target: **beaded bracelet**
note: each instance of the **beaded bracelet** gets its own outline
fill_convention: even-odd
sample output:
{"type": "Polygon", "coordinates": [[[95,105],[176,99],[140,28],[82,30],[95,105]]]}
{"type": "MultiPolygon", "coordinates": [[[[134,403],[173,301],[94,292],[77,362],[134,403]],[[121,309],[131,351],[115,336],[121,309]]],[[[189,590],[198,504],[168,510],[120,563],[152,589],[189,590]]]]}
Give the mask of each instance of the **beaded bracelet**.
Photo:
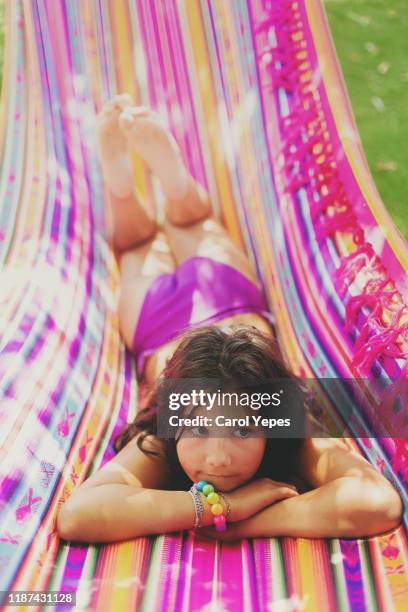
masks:
{"type": "Polygon", "coordinates": [[[200,495],[198,491],[192,486],[189,491],[189,492],[193,500],[195,513],[195,518],[194,529],[201,527],[201,520],[204,510],[200,495]]]}
{"type": "Polygon", "coordinates": [[[227,509],[225,517],[227,521],[231,511],[231,505],[229,499],[224,493],[218,492],[218,493],[224,502],[226,506],[227,509]]]}
{"type": "Polygon", "coordinates": [[[225,531],[227,527],[226,522],[226,517],[223,512],[224,512],[223,506],[219,502],[220,496],[215,490],[214,486],[207,482],[202,480],[192,486],[192,490],[194,488],[198,491],[203,493],[210,505],[210,509],[213,515],[214,515],[213,520],[216,530],[220,532],[225,531]]]}

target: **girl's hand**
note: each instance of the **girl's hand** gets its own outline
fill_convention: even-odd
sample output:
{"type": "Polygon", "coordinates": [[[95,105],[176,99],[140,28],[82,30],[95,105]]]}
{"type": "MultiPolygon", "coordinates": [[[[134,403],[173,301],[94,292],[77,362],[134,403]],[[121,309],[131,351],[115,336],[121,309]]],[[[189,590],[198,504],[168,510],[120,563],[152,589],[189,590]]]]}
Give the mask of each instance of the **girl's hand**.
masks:
{"type": "Polygon", "coordinates": [[[299,495],[294,485],[272,480],[268,478],[260,478],[238,488],[231,492],[225,494],[229,498],[231,505],[231,512],[228,518],[228,522],[233,522],[242,521],[254,515],[264,508],[281,500],[299,495]]]}

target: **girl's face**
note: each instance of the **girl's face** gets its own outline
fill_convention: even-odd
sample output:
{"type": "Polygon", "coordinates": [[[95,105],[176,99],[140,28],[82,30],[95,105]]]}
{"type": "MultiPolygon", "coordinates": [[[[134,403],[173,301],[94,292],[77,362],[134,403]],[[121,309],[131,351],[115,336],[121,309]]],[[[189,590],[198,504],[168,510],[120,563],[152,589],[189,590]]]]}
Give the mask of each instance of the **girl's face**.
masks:
{"type": "Polygon", "coordinates": [[[258,470],[263,458],[266,444],[266,440],[264,436],[252,437],[244,437],[248,435],[247,427],[223,427],[223,437],[211,436],[207,427],[196,427],[180,437],[176,447],[179,460],[182,467],[189,478],[194,482],[205,480],[213,484],[219,491],[230,491],[248,482],[258,470]]]}

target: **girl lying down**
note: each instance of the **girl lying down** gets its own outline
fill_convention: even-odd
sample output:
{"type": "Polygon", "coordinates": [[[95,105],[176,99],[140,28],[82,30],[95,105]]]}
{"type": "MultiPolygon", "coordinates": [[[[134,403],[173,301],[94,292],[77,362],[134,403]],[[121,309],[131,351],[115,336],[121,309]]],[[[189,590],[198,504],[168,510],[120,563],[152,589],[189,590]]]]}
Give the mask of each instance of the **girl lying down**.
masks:
{"type": "MultiPolygon", "coordinates": [[[[125,344],[135,355],[139,377],[151,390],[146,404],[115,441],[116,456],[79,486],[59,511],[57,527],[62,539],[86,542],[109,542],[194,528],[199,535],[229,541],[249,537],[286,536],[311,538],[372,536],[398,527],[402,514],[402,501],[393,486],[368,462],[340,440],[329,438],[266,437],[253,422],[254,411],[236,404],[233,415],[215,427],[210,425],[208,408],[193,406],[188,400],[173,411],[175,426],[173,437],[158,435],[158,407],[163,400],[163,385],[174,394],[181,380],[221,380],[229,382],[230,389],[242,391],[271,380],[297,380],[280,356],[267,307],[251,263],[213,216],[207,192],[188,173],[175,140],[150,109],[135,106],[131,97],[125,93],[116,97],[103,108],[98,121],[98,136],[103,173],[110,195],[113,221],[112,240],[118,258],[121,280],[119,311],[120,330],[125,344]],[[159,227],[152,208],[136,195],[130,150],[132,146],[160,180],[166,199],[164,223],[159,227]]],[[[276,414],[274,406],[263,406],[255,413],[268,423],[276,414]]]]}

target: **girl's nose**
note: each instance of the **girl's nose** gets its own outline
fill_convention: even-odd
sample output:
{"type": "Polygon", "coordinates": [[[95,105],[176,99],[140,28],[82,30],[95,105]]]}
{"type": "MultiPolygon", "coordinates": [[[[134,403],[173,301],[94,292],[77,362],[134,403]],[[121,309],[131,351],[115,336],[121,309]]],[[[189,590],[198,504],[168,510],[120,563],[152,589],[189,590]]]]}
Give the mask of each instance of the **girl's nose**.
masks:
{"type": "Polygon", "coordinates": [[[231,456],[228,450],[228,442],[222,438],[211,438],[207,440],[206,459],[206,465],[214,468],[223,467],[229,467],[232,461],[231,456]]]}

